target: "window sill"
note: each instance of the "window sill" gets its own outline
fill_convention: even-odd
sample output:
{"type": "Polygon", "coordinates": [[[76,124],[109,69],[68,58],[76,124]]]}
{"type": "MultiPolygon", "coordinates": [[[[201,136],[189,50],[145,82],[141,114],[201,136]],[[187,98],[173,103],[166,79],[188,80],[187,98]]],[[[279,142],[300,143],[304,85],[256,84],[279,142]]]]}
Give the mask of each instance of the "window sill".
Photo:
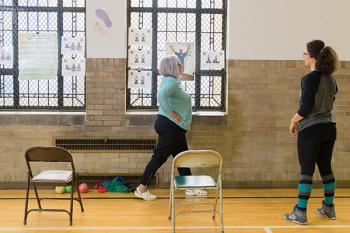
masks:
{"type": "Polygon", "coordinates": [[[0,115],[71,115],[75,116],[79,115],[86,115],[86,112],[51,112],[42,111],[38,112],[34,111],[30,112],[32,111],[25,112],[27,111],[0,111],[0,115]]]}
{"type": "Polygon", "coordinates": [[[85,120],[86,116],[85,112],[24,112],[8,111],[6,112],[0,112],[0,125],[20,125],[43,126],[81,126],[85,124],[85,120]]]}
{"type": "MultiPolygon", "coordinates": [[[[197,116],[223,116],[227,115],[227,112],[218,112],[204,111],[200,111],[198,112],[193,112],[192,115],[197,116]]],[[[158,113],[158,111],[126,111],[126,115],[157,115],[158,113]]]]}

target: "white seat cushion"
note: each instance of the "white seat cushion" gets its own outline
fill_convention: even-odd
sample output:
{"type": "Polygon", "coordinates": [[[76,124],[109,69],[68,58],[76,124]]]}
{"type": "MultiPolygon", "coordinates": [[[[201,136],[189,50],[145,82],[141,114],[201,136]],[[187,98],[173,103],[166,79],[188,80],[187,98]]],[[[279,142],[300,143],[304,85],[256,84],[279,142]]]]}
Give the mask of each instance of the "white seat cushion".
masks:
{"type": "Polygon", "coordinates": [[[206,188],[204,187],[210,188],[217,187],[217,185],[215,181],[211,176],[202,175],[200,176],[176,176],[175,179],[175,186],[178,188],[206,188]]]}
{"type": "Polygon", "coordinates": [[[71,181],[72,177],[72,171],[58,170],[46,170],[41,172],[32,179],[33,182],[65,182],[67,183],[71,181]]]}

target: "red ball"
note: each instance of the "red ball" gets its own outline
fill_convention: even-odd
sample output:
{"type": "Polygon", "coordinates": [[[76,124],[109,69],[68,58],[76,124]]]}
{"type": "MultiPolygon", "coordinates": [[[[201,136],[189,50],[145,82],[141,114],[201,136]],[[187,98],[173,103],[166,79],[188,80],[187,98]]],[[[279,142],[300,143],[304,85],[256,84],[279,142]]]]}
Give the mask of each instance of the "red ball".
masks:
{"type": "Polygon", "coordinates": [[[88,190],[88,185],[86,183],[82,183],[79,185],[79,189],[80,193],[86,193],[88,190]]]}

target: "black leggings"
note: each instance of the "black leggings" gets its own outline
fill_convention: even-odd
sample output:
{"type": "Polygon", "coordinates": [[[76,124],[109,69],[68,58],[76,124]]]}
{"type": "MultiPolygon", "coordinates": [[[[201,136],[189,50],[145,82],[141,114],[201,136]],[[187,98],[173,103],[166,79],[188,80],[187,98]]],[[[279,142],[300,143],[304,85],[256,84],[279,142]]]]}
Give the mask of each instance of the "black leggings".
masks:
{"type": "MultiPolygon", "coordinates": [[[[148,186],[149,183],[152,177],[156,172],[167,160],[170,155],[174,157],[181,152],[188,150],[188,147],[185,135],[187,131],[183,129],[170,120],[164,116],[158,115],[157,119],[155,123],[154,127],[156,131],[159,136],[158,139],[157,146],[151,159],[147,165],[144,172],[143,176],[141,178],[140,183],[143,185],[148,186]]],[[[190,168],[178,168],[178,171],[181,176],[191,175],[191,171],[190,168]]]]}
{"type": "Polygon", "coordinates": [[[299,161],[301,169],[301,175],[306,175],[313,176],[315,169],[315,164],[317,164],[321,176],[332,174],[331,162],[333,149],[336,138],[336,127],[334,123],[322,124],[322,123],[310,127],[299,132],[297,141],[298,153],[299,161]]]}

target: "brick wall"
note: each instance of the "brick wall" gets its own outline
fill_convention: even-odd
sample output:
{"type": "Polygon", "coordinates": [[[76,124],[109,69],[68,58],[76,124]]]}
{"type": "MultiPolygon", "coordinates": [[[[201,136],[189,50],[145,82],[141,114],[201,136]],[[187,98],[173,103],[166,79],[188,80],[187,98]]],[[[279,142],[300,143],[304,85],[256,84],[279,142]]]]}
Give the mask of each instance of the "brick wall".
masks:
{"type": "MultiPolygon", "coordinates": [[[[224,155],[224,182],[226,186],[257,184],[274,184],[281,185],[297,179],[299,171],[296,152],[296,139],[289,136],[289,122],[297,108],[300,77],[307,72],[301,61],[236,61],[229,61],[228,76],[228,115],[223,117],[194,117],[192,129],[188,134],[188,141],[191,148],[198,149],[204,148],[217,150],[224,155]]],[[[55,138],[143,138],[156,137],[153,127],[155,116],[125,116],[125,59],[87,59],[86,94],[87,103],[86,118],[81,116],[44,116],[22,115],[8,116],[0,115],[0,182],[21,182],[25,180],[25,165],[23,157],[24,151],[31,146],[44,145],[53,145],[55,138]]],[[[335,75],[340,91],[337,97],[334,113],[338,124],[338,136],[334,157],[334,170],[338,180],[350,181],[350,90],[350,62],[342,62],[340,70],[335,75]]],[[[87,172],[141,173],[151,154],[133,153],[75,153],[74,157],[78,171],[87,172]]],[[[170,161],[159,170],[161,184],[166,185],[169,179],[170,161]]]]}

